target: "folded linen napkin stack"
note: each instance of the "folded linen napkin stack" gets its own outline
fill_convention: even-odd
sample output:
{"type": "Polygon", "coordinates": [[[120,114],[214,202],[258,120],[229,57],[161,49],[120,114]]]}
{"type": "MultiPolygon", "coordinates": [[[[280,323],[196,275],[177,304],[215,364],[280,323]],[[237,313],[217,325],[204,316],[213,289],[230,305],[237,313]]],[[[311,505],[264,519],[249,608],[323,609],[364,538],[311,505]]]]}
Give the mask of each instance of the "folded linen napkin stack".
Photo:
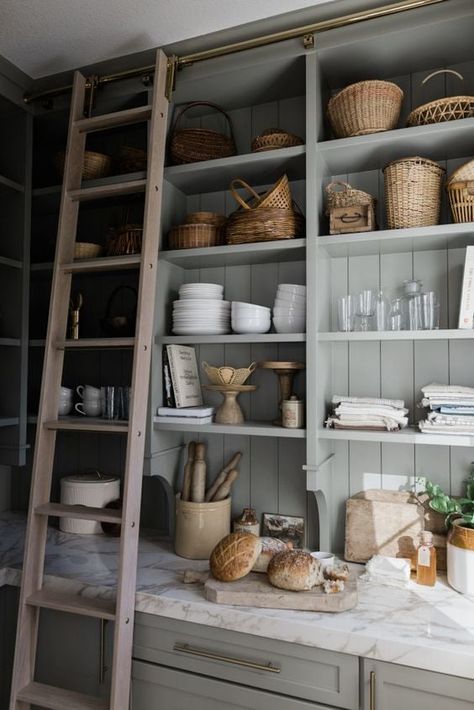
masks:
{"type": "Polygon", "coordinates": [[[408,409],[405,408],[403,400],[388,399],[365,397],[353,397],[334,395],[332,401],[334,408],[333,414],[326,420],[326,426],[341,429],[381,430],[394,431],[404,428],[408,423],[408,409]]]}
{"type": "Polygon", "coordinates": [[[456,385],[442,385],[433,383],[422,388],[423,398],[421,404],[431,410],[428,414],[426,419],[419,422],[419,428],[424,433],[447,434],[474,434],[474,388],[456,385]]]}

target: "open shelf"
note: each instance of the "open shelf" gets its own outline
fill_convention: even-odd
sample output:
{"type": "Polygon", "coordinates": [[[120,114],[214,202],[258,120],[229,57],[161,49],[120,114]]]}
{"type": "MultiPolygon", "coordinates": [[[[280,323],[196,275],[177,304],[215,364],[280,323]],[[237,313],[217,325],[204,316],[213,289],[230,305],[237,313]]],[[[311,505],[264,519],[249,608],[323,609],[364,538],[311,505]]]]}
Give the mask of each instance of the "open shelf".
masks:
{"type": "Polygon", "coordinates": [[[61,266],[61,270],[67,273],[81,273],[114,271],[118,270],[139,269],[141,262],[141,254],[136,255],[109,257],[105,257],[94,259],[85,259],[72,262],[61,266]]]}
{"type": "Polygon", "coordinates": [[[420,445],[455,446],[469,447],[474,446],[474,435],[430,434],[420,432],[418,428],[411,427],[395,432],[348,430],[338,430],[325,428],[318,430],[318,438],[337,441],[359,441],[375,443],[390,443],[420,445]]]}
{"type": "Polygon", "coordinates": [[[227,344],[250,343],[283,343],[306,342],[306,333],[289,334],[268,333],[265,334],[237,334],[215,335],[163,336],[157,336],[155,340],[157,344],[227,344]]]}
{"type": "Polygon", "coordinates": [[[35,263],[30,264],[30,271],[35,272],[46,272],[51,271],[52,273],[54,266],[54,262],[39,262],[35,263]]]}
{"type": "Polygon", "coordinates": [[[303,179],[305,175],[305,145],[256,153],[252,153],[213,160],[167,167],[164,172],[165,179],[186,194],[201,193],[224,189],[237,175],[251,184],[264,184],[276,181],[285,172],[290,180],[303,179]]]}
{"type": "Polygon", "coordinates": [[[6,176],[0,174],[0,191],[4,190],[4,189],[22,193],[24,192],[24,186],[19,183],[6,177],[6,176]]]}
{"type": "Polygon", "coordinates": [[[118,338],[81,338],[77,340],[72,340],[56,341],[55,346],[59,349],[85,349],[89,350],[94,349],[126,349],[133,348],[135,343],[135,338],[131,337],[118,338]]]}
{"type": "Polygon", "coordinates": [[[207,424],[195,424],[191,422],[189,424],[156,422],[156,418],[154,418],[154,426],[156,430],[178,431],[185,432],[222,434],[229,435],[242,435],[266,437],[289,438],[297,438],[301,439],[306,437],[306,429],[290,429],[272,425],[271,422],[260,422],[248,421],[239,425],[226,425],[213,423],[207,424]]]}
{"type": "Polygon", "coordinates": [[[45,422],[44,426],[48,429],[55,430],[86,431],[108,433],[126,433],[128,430],[128,421],[113,420],[109,420],[101,418],[72,416],[72,417],[66,416],[59,419],[45,422]]]}
{"type": "Polygon", "coordinates": [[[19,423],[19,418],[13,417],[0,417],[0,427],[4,427],[17,426],[19,423]]]}
{"type": "Polygon", "coordinates": [[[5,266],[18,269],[22,269],[23,265],[21,261],[13,259],[6,257],[0,257],[0,267],[1,265],[5,266]]]}
{"type": "Polygon", "coordinates": [[[21,344],[21,340],[16,338],[11,338],[3,337],[5,338],[0,338],[0,347],[19,347],[21,344]]]}
{"type": "Polygon", "coordinates": [[[382,341],[386,340],[390,341],[431,340],[467,340],[474,339],[474,329],[439,329],[435,330],[427,330],[411,331],[407,330],[397,331],[346,332],[321,332],[317,335],[319,340],[328,342],[355,341],[382,341]]]}
{"type": "Polygon", "coordinates": [[[305,260],[306,238],[298,238],[248,244],[230,245],[211,247],[162,251],[160,253],[160,259],[176,265],[186,269],[191,269],[224,266],[233,266],[305,260]]]}

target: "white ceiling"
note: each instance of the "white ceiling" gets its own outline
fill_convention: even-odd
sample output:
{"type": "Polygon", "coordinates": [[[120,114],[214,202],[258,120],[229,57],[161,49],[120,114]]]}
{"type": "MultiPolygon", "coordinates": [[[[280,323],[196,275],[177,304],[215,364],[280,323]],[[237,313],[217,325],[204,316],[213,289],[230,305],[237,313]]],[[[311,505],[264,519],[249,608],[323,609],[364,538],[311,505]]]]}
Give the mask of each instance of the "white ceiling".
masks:
{"type": "Polygon", "coordinates": [[[199,36],[294,10],[318,5],[327,0],[0,0],[0,54],[33,78],[39,78],[85,65],[199,36]]]}

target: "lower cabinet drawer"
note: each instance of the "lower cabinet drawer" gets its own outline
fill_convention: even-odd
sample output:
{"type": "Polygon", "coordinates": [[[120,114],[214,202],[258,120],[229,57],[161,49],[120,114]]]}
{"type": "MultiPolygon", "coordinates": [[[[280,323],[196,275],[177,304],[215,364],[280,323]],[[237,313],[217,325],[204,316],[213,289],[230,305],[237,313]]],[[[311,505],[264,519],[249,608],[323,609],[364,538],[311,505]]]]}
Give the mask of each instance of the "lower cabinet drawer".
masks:
{"type": "Polygon", "coordinates": [[[359,707],[359,662],[357,657],[318,649],[293,643],[277,641],[256,636],[145,614],[139,612],[136,616],[134,643],[134,658],[152,663],[250,687],[334,707],[355,710],[359,707]]]}
{"type": "Polygon", "coordinates": [[[263,710],[332,710],[327,706],[283,697],[261,690],[257,690],[229,683],[142,662],[134,661],[132,669],[131,710],[203,710],[263,710]]]}

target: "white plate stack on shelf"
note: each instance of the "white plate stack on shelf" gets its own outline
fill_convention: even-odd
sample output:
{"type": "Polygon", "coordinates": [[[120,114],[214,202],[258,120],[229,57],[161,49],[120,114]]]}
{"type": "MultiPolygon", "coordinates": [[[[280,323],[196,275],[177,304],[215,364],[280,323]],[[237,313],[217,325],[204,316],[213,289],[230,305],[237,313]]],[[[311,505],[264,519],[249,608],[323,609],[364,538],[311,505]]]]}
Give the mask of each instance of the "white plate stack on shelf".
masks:
{"type": "Polygon", "coordinates": [[[173,302],[173,333],[177,335],[217,335],[230,333],[230,302],[223,300],[223,285],[208,283],[190,283],[181,285],[179,292],[179,299],[173,302]]]}
{"type": "Polygon", "coordinates": [[[304,333],[306,330],[306,286],[291,284],[279,284],[277,291],[273,309],[273,324],[277,333],[304,333]]]}
{"type": "Polygon", "coordinates": [[[257,333],[266,333],[270,330],[271,324],[271,309],[267,307],[243,302],[232,302],[232,306],[231,310],[232,316],[232,330],[236,333],[242,334],[257,333]]]}

